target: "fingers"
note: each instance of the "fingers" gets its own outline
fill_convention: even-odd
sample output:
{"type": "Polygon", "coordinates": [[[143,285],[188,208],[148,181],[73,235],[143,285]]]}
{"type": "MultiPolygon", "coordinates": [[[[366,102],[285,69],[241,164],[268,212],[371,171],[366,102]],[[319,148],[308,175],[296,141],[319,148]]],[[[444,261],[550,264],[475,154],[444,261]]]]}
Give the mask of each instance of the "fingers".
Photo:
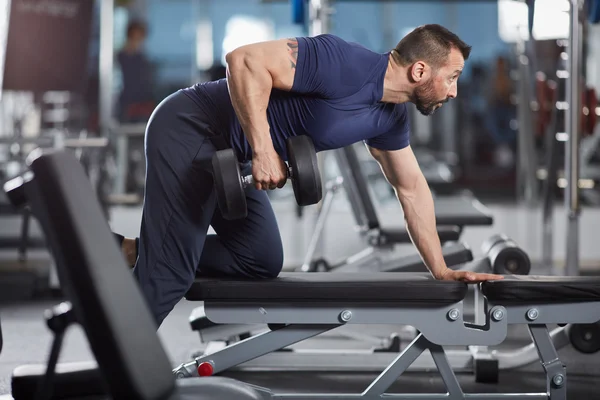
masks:
{"type": "Polygon", "coordinates": [[[282,188],[286,183],[286,178],[284,177],[280,179],[276,179],[268,177],[264,178],[259,177],[254,179],[254,187],[259,190],[273,190],[278,188],[282,188]]]}
{"type": "Polygon", "coordinates": [[[463,276],[462,277],[465,282],[472,283],[476,283],[493,280],[500,280],[505,278],[502,275],[482,273],[477,273],[465,271],[461,271],[463,276]]]}
{"type": "Polygon", "coordinates": [[[277,164],[266,164],[257,162],[253,166],[253,174],[254,188],[261,190],[272,190],[283,187],[287,181],[287,171],[284,167],[278,168],[277,164]]]}

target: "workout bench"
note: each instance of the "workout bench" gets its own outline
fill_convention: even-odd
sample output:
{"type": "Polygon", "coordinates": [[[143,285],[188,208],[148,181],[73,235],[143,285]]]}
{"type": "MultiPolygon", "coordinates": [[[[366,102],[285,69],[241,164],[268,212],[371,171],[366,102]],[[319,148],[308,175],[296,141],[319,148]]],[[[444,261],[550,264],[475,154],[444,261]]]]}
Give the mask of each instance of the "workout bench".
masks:
{"type": "MultiPolygon", "coordinates": [[[[30,165],[35,177],[25,185],[34,213],[38,214],[56,258],[61,280],[73,304],[74,315],[86,331],[108,393],[114,398],[161,399],[197,398],[274,399],[483,399],[490,400],[523,397],[530,399],[566,399],[567,376],[565,367],[559,359],[547,325],[597,323],[600,319],[600,279],[589,277],[508,276],[505,280],[483,283],[480,288],[482,300],[477,311],[483,320],[473,322],[465,320],[463,307],[468,286],[460,282],[434,280],[427,274],[373,273],[369,274],[293,273],[269,280],[197,279],[188,298],[203,301],[208,318],[215,323],[269,324],[270,330],[237,343],[176,370],[176,377],[205,376],[201,379],[184,379],[173,382],[165,373],[167,360],[141,295],[128,270],[82,169],[70,153],[56,152],[36,157],[30,165]],[[386,324],[390,323],[409,324],[420,330],[419,334],[361,394],[274,393],[270,390],[222,378],[206,378],[247,361],[341,326],[351,324],[386,324]],[[464,394],[449,363],[443,346],[490,346],[502,343],[506,339],[508,324],[527,324],[545,371],[547,386],[545,392],[524,394],[464,394]],[[425,350],[429,350],[448,392],[436,394],[385,394],[386,390],[425,350]]],[[[58,367],[56,381],[69,388],[74,398],[73,371],[60,374],[58,367]]],[[[35,379],[21,371],[13,377],[13,393],[25,379],[30,386],[35,379]]],[[[88,389],[93,381],[80,378],[79,384],[88,389]]]]}
{"type": "MultiPolygon", "coordinates": [[[[260,369],[274,368],[288,370],[308,369],[353,371],[380,370],[390,363],[392,355],[400,350],[401,342],[407,338],[411,341],[415,335],[414,329],[405,326],[401,331],[397,331],[386,337],[359,333],[354,329],[335,330],[335,334],[342,339],[350,339],[374,345],[368,350],[344,350],[343,355],[338,351],[332,352],[288,349],[270,354],[244,364],[243,368],[260,369]]],[[[530,271],[531,263],[527,254],[513,241],[504,235],[494,235],[484,242],[481,251],[485,256],[466,265],[473,257],[470,249],[461,243],[452,244],[443,248],[445,259],[448,266],[480,272],[494,272],[504,274],[513,272],[526,275],[530,271]]],[[[207,317],[203,305],[193,310],[189,318],[191,329],[198,332],[201,342],[207,345],[204,353],[210,353],[225,346],[266,330],[268,326],[260,325],[251,326],[243,324],[215,324],[207,317]]],[[[419,254],[411,256],[406,256],[399,260],[399,266],[403,271],[418,272],[426,271],[419,254]]],[[[472,358],[471,351],[453,352],[451,359],[452,365],[464,370],[465,359],[472,358]]],[[[190,300],[198,296],[192,287],[186,298],[190,300]]],[[[433,367],[429,364],[424,365],[423,369],[429,370],[433,367]]],[[[486,376],[480,377],[476,378],[487,380],[486,376]]]]}
{"type": "Polygon", "coordinates": [[[241,364],[344,325],[355,324],[410,324],[421,332],[390,364],[363,394],[349,395],[281,395],[286,399],[330,398],[443,399],[505,399],[507,394],[463,394],[443,346],[491,346],[500,344],[506,339],[508,324],[526,324],[546,374],[547,393],[518,394],[537,399],[566,399],[566,366],[561,363],[547,325],[552,324],[580,324],[595,323],[600,320],[600,279],[587,277],[508,276],[503,280],[481,284],[481,294],[485,300],[477,311],[485,317],[479,324],[465,320],[463,306],[468,285],[458,282],[437,281],[425,274],[412,273],[338,274],[322,273],[306,274],[290,273],[269,281],[198,279],[186,298],[197,301],[202,300],[207,317],[217,324],[269,324],[269,330],[182,365],[174,370],[178,377],[205,376],[221,373],[241,364]],[[384,392],[425,350],[429,350],[449,394],[415,395],[391,395],[384,392]]]}

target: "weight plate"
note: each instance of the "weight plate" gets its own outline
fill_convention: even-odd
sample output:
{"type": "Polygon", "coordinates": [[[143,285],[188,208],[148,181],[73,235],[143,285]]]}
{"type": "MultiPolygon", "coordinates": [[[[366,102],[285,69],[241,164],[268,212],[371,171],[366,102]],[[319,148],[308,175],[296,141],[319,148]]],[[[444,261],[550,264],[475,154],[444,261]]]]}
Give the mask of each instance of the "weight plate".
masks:
{"type": "Polygon", "coordinates": [[[567,327],[566,332],[573,347],[580,352],[587,354],[595,353],[600,350],[600,323],[593,323],[591,324],[572,324],[567,327]]]}
{"type": "Polygon", "coordinates": [[[492,270],[497,274],[529,275],[531,267],[531,263],[527,254],[521,249],[515,246],[514,247],[509,244],[505,244],[498,249],[496,256],[492,260],[492,270]]]}
{"type": "Polygon", "coordinates": [[[227,149],[216,152],[213,156],[212,163],[215,189],[219,208],[224,218],[230,220],[245,218],[247,215],[247,204],[244,190],[241,179],[240,171],[237,159],[232,149],[227,149]]]}
{"type": "Polygon", "coordinates": [[[292,172],[292,183],[296,200],[298,205],[305,206],[318,203],[322,197],[322,183],[315,149],[312,140],[305,135],[291,137],[287,139],[288,159],[292,172]]]}
{"type": "Polygon", "coordinates": [[[505,235],[503,234],[496,234],[494,235],[493,235],[483,242],[481,249],[482,253],[486,256],[488,256],[488,254],[495,245],[500,242],[507,241],[510,239],[505,235]]]}
{"type": "Polygon", "coordinates": [[[515,242],[504,235],[494,235],[483,244],[482,249],[486,257],[488,257],[492,271],[497,274],[529,275],[531,267],[531,262],[529,257],[526,252],[521,249],[515,242]]]}

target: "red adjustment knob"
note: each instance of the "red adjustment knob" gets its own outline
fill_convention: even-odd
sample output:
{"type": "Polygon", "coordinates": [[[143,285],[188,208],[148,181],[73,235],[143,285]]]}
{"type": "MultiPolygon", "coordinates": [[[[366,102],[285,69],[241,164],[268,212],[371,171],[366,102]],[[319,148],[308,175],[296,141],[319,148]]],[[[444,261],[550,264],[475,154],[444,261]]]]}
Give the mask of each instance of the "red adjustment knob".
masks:
{"type": "Polygon", "coordinates": [[[202,377],[212,376],[214,371],[213,365],[209,362],[203,362],[197,368],[199,376],[202,377]]]}

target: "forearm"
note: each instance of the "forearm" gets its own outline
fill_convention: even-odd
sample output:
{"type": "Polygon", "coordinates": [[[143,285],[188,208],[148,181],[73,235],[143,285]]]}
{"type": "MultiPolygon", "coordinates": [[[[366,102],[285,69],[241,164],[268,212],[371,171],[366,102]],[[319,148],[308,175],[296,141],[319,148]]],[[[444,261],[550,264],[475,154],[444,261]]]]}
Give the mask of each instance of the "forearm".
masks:
{"type": "Polygon", "coordinates": [[[253,57],[242,55],[228,55],[227,79],[229,92],[232,104],[244,133],[254,153],[265,151],[273,148],[266,112],[271,91],[273,87],[273,80],[267,69],[253,57]]]}
{"type": "Polygon", "coordinates": [[[441,245],[437,231],[435,213],[433,199],[427,183],[424,177],[421,177],[415,181],[414,185],[410,190],[402,189],[395,189],[399,200],[403,208],[407,229],[413,243],[420,254],[426,266],[435,278],[440,278],[447,267],[441,249],[441,245]]]}

